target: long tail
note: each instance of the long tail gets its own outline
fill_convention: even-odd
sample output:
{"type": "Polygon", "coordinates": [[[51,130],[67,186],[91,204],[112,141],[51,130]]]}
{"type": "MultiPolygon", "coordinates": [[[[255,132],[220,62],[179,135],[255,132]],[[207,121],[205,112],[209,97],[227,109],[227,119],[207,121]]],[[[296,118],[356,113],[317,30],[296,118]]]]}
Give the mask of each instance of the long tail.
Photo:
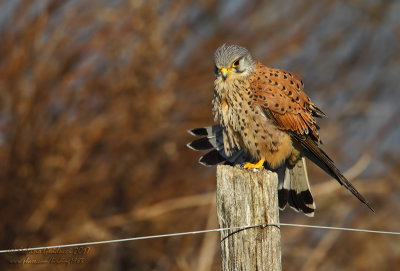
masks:
{"type": "Polygon", "coordinates": [[[219,125],[210,126],[188,130],[189,133],[195,136],[204,136],[201,138],[193,141],[187,144],[188,147],[194,150],[211,150],[208,152],[199,159],[199,163],[206,166],[213,166],[219,164],[233,165],[242,164],[245,162],[251,162],[254,160],[245,151],[241,150],[232,150],[231,155],[227,155],[224,150],[223,135],[223,128],[219,125]]]}
{"type": "MultiPolygon", "coordinates": [[[[287,204],[296,211],[302,211],[308,216],[314,216],[315,204],[310,189],[306,166],[304,157],[296,163],[294,167],[289,165],[286,163],[279,168],[275,170],[278,174],[278,196],[279,206],[282,211],[285,208],[287,204]]],[[[246,162],[254,162],[253,158],[243,150],[236,150],[229,156],[224,152],[223,137],[223,128],[219,125],[213,125],[215,126],[210,126],[188,130],[189,133],[195,136],[200,136],[202,137],[187,144],[188,147],[194,150],[208,150],[208,152],[199,159],[200,163],[206,166],[211,166],[219,164],[226,164],[231,165],[242,164],[246,162]]],[[[263,165],[268,169],[268,164],[263,165]]]]}
{"type": "Polygon", "coordinates": [[[324,151],[320,149],[316,143],[309,137],[295,137],[297,140],[303,147],[304,152],[306,157],[312,161],[332,177],[334,178],[342,185],[347,189],[363,203],[371,210],[374,212],[373,208],[372,208],[368,202],[357,190],[343,175],[336,167],[334,163],[324,151]]]}
{"type": "Polygon", "coordinates": [[[312,217],[314,216],[314,212],[316,207],[311,193],[307,171],[305,159],[304,157],[298,161],[295,166],[291,166],[287,163],[280,168],[280,172],[278,171],[279,180],[278,187],[278,195],[279,207],[282,211],[285,208],[287,204],[293,209],[297,211],[302,211],[306,215],[312,217]]]}

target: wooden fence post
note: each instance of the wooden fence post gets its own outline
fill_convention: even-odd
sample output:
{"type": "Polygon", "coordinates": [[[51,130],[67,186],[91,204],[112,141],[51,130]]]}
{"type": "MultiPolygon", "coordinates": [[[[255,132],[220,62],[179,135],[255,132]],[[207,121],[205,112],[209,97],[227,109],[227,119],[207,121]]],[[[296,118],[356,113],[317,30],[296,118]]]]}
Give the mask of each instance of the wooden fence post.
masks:
{"type": "MultiPolygon", "coordinates": [[[[217,208],[218,221],[221,228],[244,226],[271,223],[279,224],[279,212],[277,194],[277,186],[278,180],[276,174],[266,170],[256,171],[244,169],[240,167],[222,166],[217,166],[217,198],[216,202],[217,208]]],[[[280,230],[278,227],[270,226],[265,228],[258,227],[244,230],[231,234],[234,230],[221,232],[221,245],[222,271],[236,271],[243,270],[247,271],[256,270],[281,270],[281,257],[280,230]]]]}

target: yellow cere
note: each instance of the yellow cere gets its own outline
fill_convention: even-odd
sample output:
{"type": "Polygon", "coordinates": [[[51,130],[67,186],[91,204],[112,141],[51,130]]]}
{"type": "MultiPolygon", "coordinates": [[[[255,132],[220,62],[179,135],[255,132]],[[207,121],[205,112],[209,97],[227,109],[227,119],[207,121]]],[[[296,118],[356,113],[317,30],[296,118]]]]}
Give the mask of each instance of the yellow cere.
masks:
{"type": "Polygon", "coordinates": [[[221,73],[223,73],[228,74],[232,72],[233,71],[229,68],[221,68],[221,73]]]}

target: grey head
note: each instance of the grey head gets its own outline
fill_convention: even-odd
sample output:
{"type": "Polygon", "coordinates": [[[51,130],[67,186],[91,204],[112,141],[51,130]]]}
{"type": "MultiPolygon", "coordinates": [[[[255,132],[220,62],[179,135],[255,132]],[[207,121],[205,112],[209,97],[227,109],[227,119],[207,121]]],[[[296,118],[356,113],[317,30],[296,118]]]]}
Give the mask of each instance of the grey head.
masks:
{"type": "Polygon", "coordinates": [[[250,53],[246,48],[236,45],[226,45],[224,44],[216,50],[214,54],[215,74],[216,78],[221,77],[225,80],[229,77],[248,77],[254,70],[254,62],[252,57],[250,53]]]}

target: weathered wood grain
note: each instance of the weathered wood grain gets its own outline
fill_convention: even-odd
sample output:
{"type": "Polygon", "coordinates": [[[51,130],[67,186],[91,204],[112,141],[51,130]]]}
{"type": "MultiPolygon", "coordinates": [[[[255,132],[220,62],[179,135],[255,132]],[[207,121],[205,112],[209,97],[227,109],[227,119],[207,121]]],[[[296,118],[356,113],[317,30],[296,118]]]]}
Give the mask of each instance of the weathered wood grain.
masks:
{"type": "MultiPolygon", "coordinates": [[[[238,167],[224,166],[218,166],[217,171],[217,212],[219,224],[221,228],[251,225],[270,223],[279,223],[279,212],[277,194],[277,174],[265,170],[257,171],[252,171],[238,167]]],[[[281,256],[280,231],[278,227],[271,226],[266,228],[258,227],[237,232],[221,241],[222,271],[256,270],[281,270],[281,256]]],[[[232,232],[233,231],[223,231],[221,234],[221,240],[232,232]]]]}

